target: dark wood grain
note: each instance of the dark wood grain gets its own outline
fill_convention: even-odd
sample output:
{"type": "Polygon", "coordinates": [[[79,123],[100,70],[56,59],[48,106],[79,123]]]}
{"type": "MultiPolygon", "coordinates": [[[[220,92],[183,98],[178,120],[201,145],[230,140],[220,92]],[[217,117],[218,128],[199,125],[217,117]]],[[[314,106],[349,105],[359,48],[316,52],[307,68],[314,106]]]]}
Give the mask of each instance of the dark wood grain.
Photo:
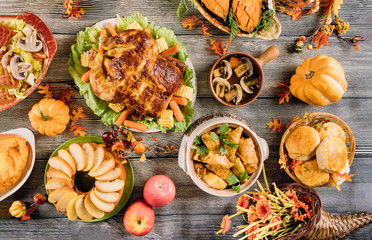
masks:
{"type": "MultiPolygon", "coordinates": [[[[330,38],[329,47],[323,47],[318,51],[305,51],[301,54],[292,54],[292,46],[299,36],[311,34],[322,19],[320,15],[305,16],[297,22],[292,22],[288,16],[278,13],[283,29],[280,38],[272,42],[255,39],[237,38],[231,43],[229,51],[243,51],[257,57],[268,47],[274,44],[280,49],[280,56],[276,59],[264,66],[265,82],[263,90],[259,98],[249,106],[235,109],[224,107],[213,98],[208,85],[208,71],[218,57],[206,48],[210,42],[202,34],[200,27],[196,30],[188,31],[178,22],[176,15],[178,1],[156,0],[105,0],[81,0],[87,12],[82,18],[74,21],[60,18],[63,11],[63,1],[27,0],[0,0],[0,14],[19,14],[32,11],[44,20],[54,34],[58,44],[58,51],[43,82],[48,83],[54,88],[56,93],[67,87],[74,88],[73,81],[68,72],[69,49],[78,32],[102,19],[113,17],[117,14],[124,16],[139,12],[158,25],[172,28],[186,47],[196,70],[198,79],[198,98],[196,103],[194,120],[208,113],[225,112],[237,115],[248,121],[259,136],[267,140],[270,146],[270,157],[265,163],[269,182],[283,183],[292,181],[280,167],[277,162],[281,133],[274,133],[266,125],[273,117],[280,118],[286,123],[296,116],[313,111],[325,111],[339,116],[351,127],[356,139],[356,155],[350,172],[357,175],[353,177],[353,183],[342,184],[342,192],[329,188],[316,188],[322,200],[324,209],[332,213],[347,214],[363,211],[372,212],[372,205],[369,201],[372,197],[372,130],[371,125],[372,113],[372,45],[370,41],[372,37],[372,1],[356,0],[345,1],[340,12],[342,18],[352,24],[348,36],[363,35],[366,39],[360,51],[356,51],[334,37],[330,38]],[[330,106],[317,108],[306,104],[297,99],[291,99],[290,103],[279,105],[275,83],[280,82],[288,83],[297,66],[307,57],[319,55],[324,54],[337,58],[344,67],[348,84],[348,90],[341,101],[330,106]]],[[[145,162],[139,162],[138,155],[130,154],[135,176],[134,190],[129,203],[141,198],[144,184],[148,178],[156,174],[166,174],[172,178],[177,188],[176,198],[169,206],[155,209],[156,221],[153,231],[144,239],[221,239],[232,238],[230,234],[223,236],[215,235],[223,215],[233,213],[237,197],[227,198],[219,198],[206,194],[194,185],[177,165],[177,148],[173,152],[157,156],[149,155],[145,162]]],[[[0,239],[137,239],[128,234],[122,226],[123,210],[110,219],[99,223],[89,224],[78,222],[71,222],[51,204],[43,204],[33,215],[33,219],[27,222],[22,222],[18,219],[6,217],[9,206],[15,199],[30,203],[35,192],[45,192],[43,180],[45,165],[51,153],[63,142],[73,137],[72,133],[67,130],[62,134],[51,139],[36,132],[37,147],[36,162],[32,174],[23,187],[14,194],[0,203],[0,239]]],[[[31,107],[43,97],[35,91],[21,103],[12,108],[0,113],[0,131],[21,127],[31,127],[27,114],[31,107]]],[[[87,129],[89,135],[99,135],[108,130],[86,105],[84,99],[76,92],[70,107],[83,106],[87,116],[81,122],[87,129]]],[[[155,144],[170,143],[178,146],[183,133],[169,133],[165,134],[138,135],[155,144]],[[156,143],[151,140],[154,135],[160,140],[156,143]]],[[[361,239],[371,239],[372,226],[368,226],[344,239],[354,240],[361,239]]],[[[220,38],[225,45],[227,35],[206,22],[207,26],[215,39],[220,38]]],[[[187,15],[202,16],[196,11],[191,9],[187,15]]],[[[263,181],[262,175],[258,180],[263,181]]]]}

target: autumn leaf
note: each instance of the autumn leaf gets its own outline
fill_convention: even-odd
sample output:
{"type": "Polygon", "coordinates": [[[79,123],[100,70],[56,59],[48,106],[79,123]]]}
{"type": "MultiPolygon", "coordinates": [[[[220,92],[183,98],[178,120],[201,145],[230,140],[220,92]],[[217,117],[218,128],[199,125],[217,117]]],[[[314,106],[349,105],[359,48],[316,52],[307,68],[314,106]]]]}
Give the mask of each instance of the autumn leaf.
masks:
{"type": "Polygon", "coordinates": [[[86,128],[80,124],[71,124],[70,129],[70,131],[74,131],[74,136],[77,136],[79,134],[81,136],[85,136],[86,134],[85,129],[86,131],[86,128]]]}
{"type": "Polygon", "coordinates": [[[72,115],[70,116],[71,120],[75,122],[78,121],[86,116],[87,115],[83,113],[84,111],[83,107],[78,107],[77,110],[75,109],[72,110],[72,115]]]}
{"type": "Polygon", "coordinates": [[[84,15],[86,11],[82,8],[79,9],[79,0],[78,0],[75,2],[72,0],[65,0],[64,5],[65,10],[62,16],[64,18],[69,18],[69,17],[73,20],[75,20],[75,18],[81,18],[81,15],[84,15]]]}
{"type": "Polygon", "coordinates": [[[75,94],[76,93],[72,90],[69,90],[68,86],[67,88],[66,88],[60,92],[58,99],[59,100],[63,101],[65,103],[68,101],[72,101],[72,100],[71,96],[72,98],[75,94]]]}
{"type": "Polygon", "coordinates": [[[196,27],[199,21],[200,20],[196,18],[194,14],[192,17],[192,21],[191,19],[186,17],[185,20],[187,21],[183,22],[182,21],[182,26],[186,28],[188,29],[186,30],[191,30],[196,27]]]}
{"type": "Polygon", "coordinates": [[[337,18],[338,16],[338,11],[341,7],[342,3],[343,5],[343,0],[323,0],[321,6],[324,7],[323,14],[330,17],[332,13],[332,10],[335,14],[337,18]]]}
{"type": "Polygon", "coordinates": [[[223,49],[221,44],[221,40],[218,40],[216,41],[212,39],[210,39],[210,44],[212,45],[207,48],[211,50],[216,54],[221,56],[223,52],[223,49]]]}
{"type": "Polygon", "coordinates": [[[275,94],[280,98],[279,100],[279,104],[281,104],[285,102],[289,102],[290,96],[291,98],[290,86],[286,84],[280,83],[276,83],[278,89],[279,88],[283,88],[286,89],[282,92],[275,94]]]}
{"type": "Polygon", "coordinates": [[[319,31],[318,31],[315,36],[313,40],[313,42],[317,42],[317,45],[316,50],[320,49],[321,45],[327,46],[328,44],[328,36],[325,32],[319,31]]]}
{"type": "Polygon", "coordinates": [[[296,21],[296,20],[300,19],[303,13],[302,12],[302,7],[296,7],[289,9],[288,9],[284,7],[279,7],[277,8],[279,12],[282,12],[290,16],[291,16],[292,21],[296,21]]]}
{"type": "Polygon", "coordinates": [[[286,167],[288,159],[287,154],[284,154],[284,157],[279,159],[279,163],[281,167],[281,169],[286,167]]]}
{"type": "Polygon", "coordinates": [[[48,82],[45,86],[40,85],[39,87],[38,85],[38,89],[41,89],[38,92],[38,93],[43,94],[45,94],[44,98],[53,98],[53,94],[54,90],[52,87],[51,89],[48,82]]]}
{"type": "Polygon", "coordinates": [[[314,4],[312,5],[311,9],[306,12],[307,15],[315,13],[319,11],[320,5],[320,0],[315,0],[314,4]]]}
{"type": "Polygon", "coordinates": [[[203,21],[202,26],[202,30],[205,37],[211,36],[213,35],[207,32],[208,30],[208,29],[205,25],[203,21]]]}
{"type": "Polygon", "coordinates": [[[224,49],[223,47],[223,54],[225,55],[227,52],[230,44],[232,40],[230,37],[227,41],[227,43],[225,47],[224,49]]]}
{"type": "Polygon", "coordinates": [[[286,5],[289,7],[293,8],[300,7],[304,7],[309,4],[313,2],[315,0],[305,0],[307,1],[299,0],[295,0],[294,2],[290,0],[280,0],[286,5]]]}
{"type": "Polygon", "coordinates": [[[349,175],[346,173],[340,174],[342,173],[336,172],[338,173],[334,173],[336,177],[339,177],[344,179],[349,182],[353,182],[352,181],[351,177],[355,176],[355,174],[353,175],[349,175]]]}
{"type": "Polygon", "coordinates": [[[146,156],[145,153],[142,153],[141,158],[140,156],[139,162],[144,162],[146,160],[146,156]]]}
{"type": "Polygon", "coordinates": [[[299,115],[298,117],[297,115],[287,126],[287,128],[294,122],[300,119],[299,115]]]}
{"type": "Polygon", "coordinates": [[[267,126],[274,128],[271,130],[281,132],[283,131],[285,127],[282,123],[282,120],[279,120],[275,118],[273,118],[273,121],[268,123],[267,122],[267,126]]]}
{"type": "Polygon", "coordinates": [[[292,170],[293,172],[295,168],[299,167],[302,163],[302,161],[294,159],[292,159],[288,166],[288,168],[292,170]]]}

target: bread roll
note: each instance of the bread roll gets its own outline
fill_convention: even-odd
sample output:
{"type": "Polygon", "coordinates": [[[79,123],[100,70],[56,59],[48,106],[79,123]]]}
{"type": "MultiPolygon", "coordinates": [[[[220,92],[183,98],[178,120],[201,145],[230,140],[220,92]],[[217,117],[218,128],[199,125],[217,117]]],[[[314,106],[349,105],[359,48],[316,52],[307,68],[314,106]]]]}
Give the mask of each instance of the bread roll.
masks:
{"type": "Polygon", "coordinates": [[[347,148],[344,141],[340,138],[331,136],[322,141],[316,151],[316,156],[318,164],[320,169],[327,172],[332,173],[341,171],[344,167],[347,161],[347,148]]]}
{"type": "Polygon", "coordinates": [[[311,159],[313,160],[302,162],[301,164],[297,165],[294,167],[294,171],[298,179],[304,184],[310,187],[319,187],[323,185],[328,183],[330,180],[330,174],[321,170],[318,165],[316,159],[311,159]]]}
{"type": "Polygon", "coordinates": [[[323,125],[324,129],[322,129],[318,130],[319,135],[320,137],[320,141],[322,141],[326,138],[332,136],[338,137],[342,139],[345,143],[346,137],[345,133],[343,130],[340,126],[332,122],[328,122],[324,124],[323,125]]]}
{"type": "Polygon", "coordinates": [[[288,152],[289,157],[293,159],[305,161],[310,160],[315,154],[315,148],[319,145],[320,141],[319,135],[315,129],[311,127],[305,126],[299,126],[292,130],[287,137],[285,141],[285,145],[288,152]]]}

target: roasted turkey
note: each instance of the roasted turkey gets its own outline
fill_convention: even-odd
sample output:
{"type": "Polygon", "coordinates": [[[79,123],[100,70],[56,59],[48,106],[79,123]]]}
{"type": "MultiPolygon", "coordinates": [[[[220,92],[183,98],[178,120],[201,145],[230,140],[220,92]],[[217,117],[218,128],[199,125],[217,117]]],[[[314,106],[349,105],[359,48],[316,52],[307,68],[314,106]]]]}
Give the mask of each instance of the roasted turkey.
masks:
{"type": "Polygon", "coordinates": [[[96,96],[101,99],[113,103],[123,103],[129,108],[138,116],[145,116],[153,118],[159,117],[163,113],[174,93],[182,87],[183,83],[183,72],[187,66],[182,61],[169,57],[164,57],[159,54],[156,40],[147,32],[140,30],[127,30],[113,37],[107,37],[102,40],[101,45],[105,53],[97,53],[92,65],[90,76],[90,83],[93,91],[96,96]]]}

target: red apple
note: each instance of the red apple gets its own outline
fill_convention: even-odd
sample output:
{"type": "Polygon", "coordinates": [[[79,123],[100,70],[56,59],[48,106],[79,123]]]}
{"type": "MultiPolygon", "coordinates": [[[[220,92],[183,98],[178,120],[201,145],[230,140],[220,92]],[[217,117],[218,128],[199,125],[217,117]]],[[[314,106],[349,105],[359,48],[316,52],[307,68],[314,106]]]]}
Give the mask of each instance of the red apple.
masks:
{"type": "Polygon", "coordinates": [[[127,209],[124,215],[123,221],[125,229],[131,234],[135,236],[143,236],[149,233],[152,229],[154,225],[155,219],[155,215],[154,211],[151,206],[150,206],[143,200],[138,200],[131,204],[127,209]]]}
{"type": "Polygon", "coordinates": [[[176,189],[175,185],[171,179],[167,176],[163,175],[156,175],[152,177],[145,183],[145,184],[143,192],[143,196],[146,202],[153,207],[160,207],[168,205],[174,198],[176,193],[176,189]]]}

